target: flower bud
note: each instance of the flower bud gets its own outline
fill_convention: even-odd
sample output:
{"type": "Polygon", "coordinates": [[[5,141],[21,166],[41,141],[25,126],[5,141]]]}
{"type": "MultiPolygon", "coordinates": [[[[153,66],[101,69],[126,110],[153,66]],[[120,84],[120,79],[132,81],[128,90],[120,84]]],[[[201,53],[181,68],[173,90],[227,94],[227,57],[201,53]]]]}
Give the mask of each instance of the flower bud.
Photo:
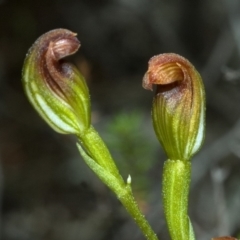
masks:
{"type": "Polygon", "coordinates": [[[80,43],[76,37],[76,34],[64,29],[57,29],[46,33],[37,40],[30,49],[26,57],[24,64],[22,81],[27,95],[31,103],[39,113],[52,128],[58,132],[68,134],[81,134],[90,127],[90,102],[88,89],[85,80],[79,71],[72,65],[61,60],[64,57],[74,54],[80,47],[80,43]]]}
{"type": "Polygon", "coordinates": [[[153,124],[155,132],[169,159],[176,160],[189,160],[194,153],[196,153],[202,144],[204,136],[205,126],[205,96],[204,87],[202,83],[201,76],[190,62],[177,54],[170,53],[168,54],[161,54],[150,59],[148,71],[146,73],[143,80],[143,87],[146,89],[152,90],[152,84],[157,84],[155,97],[153,101],[152,114],[153,124]]]}

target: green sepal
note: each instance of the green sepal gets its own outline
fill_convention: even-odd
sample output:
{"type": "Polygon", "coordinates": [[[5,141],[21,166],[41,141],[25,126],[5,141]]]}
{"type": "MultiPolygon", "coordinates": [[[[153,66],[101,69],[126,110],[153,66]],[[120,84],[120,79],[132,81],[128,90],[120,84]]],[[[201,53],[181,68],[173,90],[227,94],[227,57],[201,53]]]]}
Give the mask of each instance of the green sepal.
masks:
{"type": "Polygon", "coordinates": [[[80,44],[76,37],[75,34],[65,29],[56,29],[41,36],[33,45],[30,49],[26,57],[23,68],[22,79],[24,89],[29,100],[35,109],[52,128],[59,133],[70,134],[76,134],[81,135],[90,125],[90,98],[87,85],[83,76],[77,69],[76,67],[68,63],[60,61],[63,58],[76,52],[79,48],[80,44]]]}
{"type": "Polygon", "coordinates": [[[149,60],[149,67],[143,79],[143,87],[152,91],[152,85],[156,83],[156,93],[154,97],[152,111],[152,119],[155,132],[169,159],[189,160],[199,149],[201,147],[205,133],[205,93],[203,83],[200,75],[193,65],[186,59],[174,53],[168,53],[155,56],[149,60]]]}

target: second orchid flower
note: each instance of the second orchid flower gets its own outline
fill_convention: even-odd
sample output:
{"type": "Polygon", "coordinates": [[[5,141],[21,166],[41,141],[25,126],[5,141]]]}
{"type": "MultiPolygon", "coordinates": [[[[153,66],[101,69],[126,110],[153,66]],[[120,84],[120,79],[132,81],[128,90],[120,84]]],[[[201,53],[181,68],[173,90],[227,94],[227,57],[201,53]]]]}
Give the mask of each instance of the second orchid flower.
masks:
{"type": "Polygon", "coordinates": [[[186,59],[176,54],[171,53],[167,54],[160,54],[150,59],[148,71],[146,73],[143,80],[143,87],[146,89],[152,90],[152,85],[156,83],[156,92],[153,103],[152,113],[153,125],[157,136],[167,154],[169,159],[180,159],[189,160],[194,153],[199,149],[203,142],[205,125],[205,94],[204,89],[200,75],[191,63],[186,59]]]}

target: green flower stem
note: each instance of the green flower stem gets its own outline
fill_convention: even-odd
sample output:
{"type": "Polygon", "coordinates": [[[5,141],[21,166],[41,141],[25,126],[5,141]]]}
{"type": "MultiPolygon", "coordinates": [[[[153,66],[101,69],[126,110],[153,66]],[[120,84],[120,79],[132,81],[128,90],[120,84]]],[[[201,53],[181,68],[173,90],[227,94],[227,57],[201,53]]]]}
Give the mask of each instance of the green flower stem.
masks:
{"type": "Polygon", "coordinates": [[[77,144],[79,150],[81,155],[86,163],[99,178],[103,182],[112,190],[128,212],[132,217],[148,240],[158,240],[156,235],[142,213],[141,213],[135,200],[131,188],[131,178],[129,177],[126,184],[123,179],[119,173],[113,160],[106,146],[102,140],[97,132],[96,132],[92,126],[87,133],[83,136],[79,137],[79,139],[84,148],[84,150],[80,144],[77,144]]]}
{"type": "Polygon", "coordinates": [[[98,133],[94,128],[93,126],[89,126],[91,127],[86,131],[85,131],[83,135],[79,136],[78,137],[78,138],[86,150],[90,157],[96,161],[99,165],[106,169],[112,174],[120,181],[124,182],[121,176],[109,151],[107,147],[101,138],[98,133]]]}
{"type": "Polygon", "coordinates": [[[163,180],[163,198],[164,210],[170,234],[172,240],[193,240],[195,239],[191,223],[188,216],[188,200],[189,190],[191,171],[191,164],[189,161],[171,160],[167,160],[164,165],[163,180]]]}
{"type": "Polygon", "coordinates": [[[135,200],[133,196],[130,184],[126,184],[125,187],[125,192],[124,194],[120,196],[120,195],[116,193],[117,194],[119,199],[128,212],[132,217],[135,221],[145,236],[147,240],[158,240],[157,236],[156,235],[151,228],[149,224],[142,213],[141,213],[135,200]]]}

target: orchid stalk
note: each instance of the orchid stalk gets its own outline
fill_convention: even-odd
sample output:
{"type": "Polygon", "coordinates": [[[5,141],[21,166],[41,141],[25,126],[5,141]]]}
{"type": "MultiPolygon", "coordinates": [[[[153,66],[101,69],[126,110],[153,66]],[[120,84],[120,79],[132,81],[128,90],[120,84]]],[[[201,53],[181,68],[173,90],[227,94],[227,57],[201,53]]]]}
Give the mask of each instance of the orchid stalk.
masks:
{"type": "Polygon", "coordinates": [[[156,83],[156,91],[153,102],[152,113],[153,126],[158,139],[163,147],[168,158],[164,165],[163,178],[163,198],[164,210],[170,234],[172,240],[195,240],[193,229],[187,213],[188,207],[188,200],[191,170],[191,158],[197,152],[201,146],[204,138],[205,124],[205,94],[201,76],[190,62],[186,59],[176,54],[170,53],[157,55],[150,59],[148,69],[143,79],[143,86],[145,89],[152,90],[152,85],[156,83]]]}
{"type": "Polygon", "coordinates": [[[45,121],[56,131],[63,134],[72,134],[76,135],[79,141],[77,144],[79,151],[86,163],[97,176],[113,191],[140,228],[145,236],[149,240],[157,240],[158,238],[151,228],[144,216],[140,211],[134,198],[131,187],[131,179],[130,175],[125,183],[108,149],[103,141],[97,132],[91,124],[91,112],[89,91],[86,82],[84,78],[75,66],[62,59],[73,54],[79,49],[80,45],[75,33],[65,29],[56,29],[41,36],[33,45],[30,49],[26,57],[24,64],[22,78],[24,89],[29,100],[32,105],[45,121]]]}

